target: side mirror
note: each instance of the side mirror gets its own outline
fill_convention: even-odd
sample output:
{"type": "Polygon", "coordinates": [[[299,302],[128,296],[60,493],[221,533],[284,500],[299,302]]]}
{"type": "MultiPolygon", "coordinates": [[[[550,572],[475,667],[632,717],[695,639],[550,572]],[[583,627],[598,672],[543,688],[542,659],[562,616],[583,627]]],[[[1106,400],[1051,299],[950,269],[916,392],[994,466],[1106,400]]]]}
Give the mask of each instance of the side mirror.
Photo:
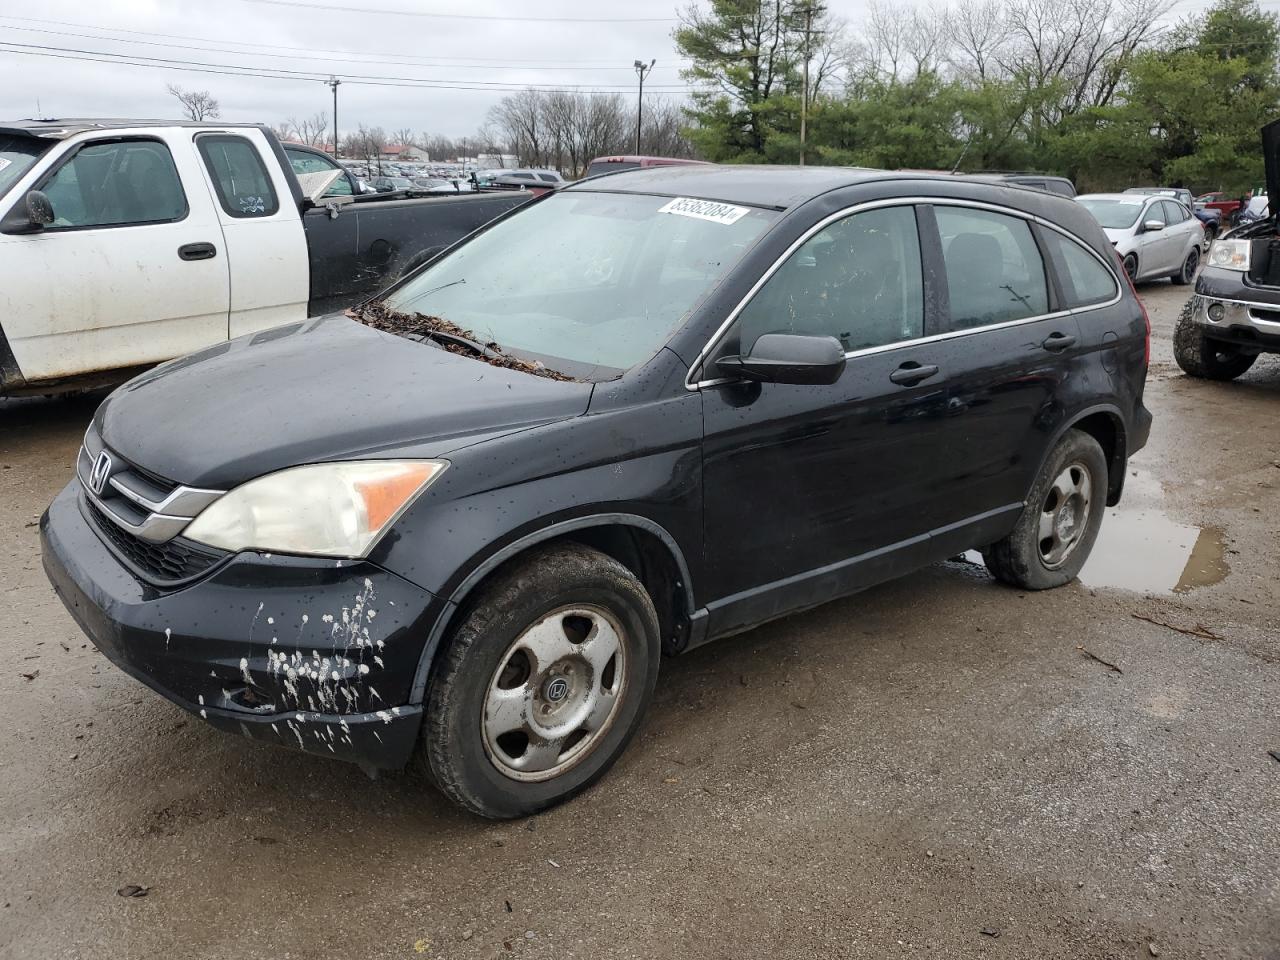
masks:
{"type": "Polygon", "coordinates": [[[54,222],[55,216],[51,201],[43,191],[31,190],[25,196],[4,218],[0,226],[0,232],[7,234],[27,234],[39,232],[47,225],[54,222]]]}
{"type": "Polygon", "coordinates": [[[1143,222],[1143,232],[1158,232],[1163,230],[1166,225],[1163,221],[1155,219],[1150,219],[1143,222]]]}
{"type": "Polygon", "coordinates": [[[839,379],[846,365],[845,350],[835,337],[774,333],[760,336],[747,356],[725,356],[716,362],[717,370],[728,376],[741,377],[754,381],[802,385],[831,385],[839,379]]]}

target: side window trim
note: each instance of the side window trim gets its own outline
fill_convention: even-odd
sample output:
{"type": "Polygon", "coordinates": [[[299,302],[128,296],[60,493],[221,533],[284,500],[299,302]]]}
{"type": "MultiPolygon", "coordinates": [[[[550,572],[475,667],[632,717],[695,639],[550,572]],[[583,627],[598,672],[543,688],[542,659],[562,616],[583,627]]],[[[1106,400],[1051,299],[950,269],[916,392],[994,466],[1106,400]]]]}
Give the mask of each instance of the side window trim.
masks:
{"type": "MultiPolygon", "coordinates": [[[[911,196],[858,202],[833,213],[813,224],[788,246],[760,276],[713,333],[688,368],[685,383],[686,390],[696,391],[705,388],[735,382],[733,378],[722,377],[694,379],[705,367],[743,309],[776,272],[807,240],[830,224],[858,212],[882,207],[925,204],[955,206],[986,210],[1020,218],[1030,224],[1054,230],[1077,242],[1115,277],[1115,272],[1093,248],[1059,226],[1028,212],[981,201],[922,196],[911,196]]],[[[949,331],[888,345],[847,352],[847,358],[915,346],[923,343],[949,339],[1096,309],[1117,303],[1123,296],[1123,289],[1118,283],[1116,293],[1110,300],[1084,306],[985,326],[949,331]]]]}
{"type": "MultiPolygon", "coordinates": [[[[177,218],[105,224],[92,224],[76,226],[46,226],[43,232],[68,233],[86,230],[105,230],[178,223],[185,221],[190,215],[190,205],[181,176],[173,159],[172,151],[167,143],[158,137],[140,136],[118,136],[85,140],[75,145],[42,177],[28,190],[44,190],[63,168],[73,161],[76,156],[87,147],[114,143],[145,142],[156,143],[163,147],[169,157],[183,202],[182,214],[177,218]]],[[[24,202],[25,194],[18,198],[18,203],[24,202]]]]}
{"type": "Polygon", "coordinates": [[[917,229],[921,250],[924,303],[924,337],[938,335],[948,329],[950,321],[949,289],[946,280],[944,251],[933,205],[928,203],[915,204],[917,229]]]}
{"type": "Polygon", "coordinates": [[[281,209],[278,193],[272,179],[270,170],[252,140],[242,134],[220,133],[198,134],[195,138],[196,147],[220,205],[226,214],[235,219],[265,219],[276,215],[281,209]],[[228,197],[223,193],[222,184],[206,151],[206,145],[218,141],[231,141],[239,141],[247,147],[259,166],[263,180],[270,193],[272,204],[261,213],[247,212],[234,208],[228,201],[228,197]]]}

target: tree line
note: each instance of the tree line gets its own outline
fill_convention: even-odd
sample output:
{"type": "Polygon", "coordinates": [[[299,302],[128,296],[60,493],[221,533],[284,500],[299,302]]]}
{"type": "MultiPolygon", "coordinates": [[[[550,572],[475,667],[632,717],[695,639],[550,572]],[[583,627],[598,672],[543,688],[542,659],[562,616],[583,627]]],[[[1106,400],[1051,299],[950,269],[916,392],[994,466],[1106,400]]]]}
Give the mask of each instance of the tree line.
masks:
{"type": "Polygon", "coordinates": [[[910,169],[1031,170],[1068,176],[1086,191],[1146,182],[1243,191],[1259,183],[1264,175],[1257,128],[1280,113],[1277,15],[1263,12],[1255,0],[1220,0],[1205,13],[1164,30],[1158,24],[1173,6],[1171,0],[959,0],[948,8],[915,9],[874,0],[856,33],[817,0],[710,0],[685,9],[674,35],[678,50],[692,62],[683,75],[696,87],[686,112],[689,138],[700,157],[723,162],[797,162],[801,156],[800,119],[806,117],[806,162],[910,169]]]}

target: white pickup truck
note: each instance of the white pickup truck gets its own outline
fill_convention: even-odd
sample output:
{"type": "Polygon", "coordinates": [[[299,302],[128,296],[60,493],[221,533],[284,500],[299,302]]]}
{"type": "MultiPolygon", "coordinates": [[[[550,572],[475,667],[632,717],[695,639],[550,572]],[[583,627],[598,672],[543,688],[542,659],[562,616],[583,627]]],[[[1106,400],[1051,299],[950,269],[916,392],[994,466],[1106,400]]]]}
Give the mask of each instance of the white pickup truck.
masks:
{"type": "Polygon", "coordinates": [[[463,194],[419,199],[356,194],[349,173],[316,150],[280,142],[268,128],[252,125],[116,120],[61,120],[0,123],[0,395],[53,392],[122,379],[124,373],[247,334],[345,308],[366,298],[485,223],[527,201],[532,193],[463,194]]]}

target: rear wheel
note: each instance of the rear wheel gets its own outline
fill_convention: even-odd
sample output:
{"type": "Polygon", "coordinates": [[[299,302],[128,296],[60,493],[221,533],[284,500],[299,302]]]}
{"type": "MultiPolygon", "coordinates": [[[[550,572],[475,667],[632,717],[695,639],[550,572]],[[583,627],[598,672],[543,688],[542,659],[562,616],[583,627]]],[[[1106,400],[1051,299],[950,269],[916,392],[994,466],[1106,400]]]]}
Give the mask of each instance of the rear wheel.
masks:
{"type": "Polygon", "coordinates": [[[1203,233],[1203,240],[1202,244],[1204,252],[1207,253],[1213,241],[1217,235],[1217,228],[1212,222],[1204,224],[1203,233]]]}
{"type": "Polygon", "coordinates": [[[1237,346],[1206,337],[1202,327],[1194,318],[1194,300],[1190,300],[1184,307],[1175,328],[1173,342],[1175,359],[1181,369],[1190,376],[1207,379],[1224,381],[1233,379],[1245,373],[1256,362],[1257,354],[1243,352],[1237,346]]]}
{"type": "Polygon", "coordinates": [[[468,810],[493,819],[527,816],[571,797],[595,781],[612,765],[636,730],[656,684],[660,651],[659,626],[651,599],[633,573],[607,555],[578,544],[562,544],[537,551],[496,575],[465,613],[432,679],[419,758],[443,793],[468,810]]]}
{"type": "Polygon", "coordinates": [[[1102,522],[1108,486],[1108,470],[1105,455],[1097,440],[1082,431],[1071,430],[1048,457],[1013,531],[1007,537],[981,551],[988,569],[1000,581],[1023,589],[1040,590],[1060,586],[1074,580],[1089,556],[1102,522]]]}
{"type": "Polygon", "coordinates": [[[1200,250],[1197,245],[1189,251],[1179,271],[1172,275],[1172,283],[1180,285],[1187,285],[1193,282],[1200,259],[1200,250]]]}

